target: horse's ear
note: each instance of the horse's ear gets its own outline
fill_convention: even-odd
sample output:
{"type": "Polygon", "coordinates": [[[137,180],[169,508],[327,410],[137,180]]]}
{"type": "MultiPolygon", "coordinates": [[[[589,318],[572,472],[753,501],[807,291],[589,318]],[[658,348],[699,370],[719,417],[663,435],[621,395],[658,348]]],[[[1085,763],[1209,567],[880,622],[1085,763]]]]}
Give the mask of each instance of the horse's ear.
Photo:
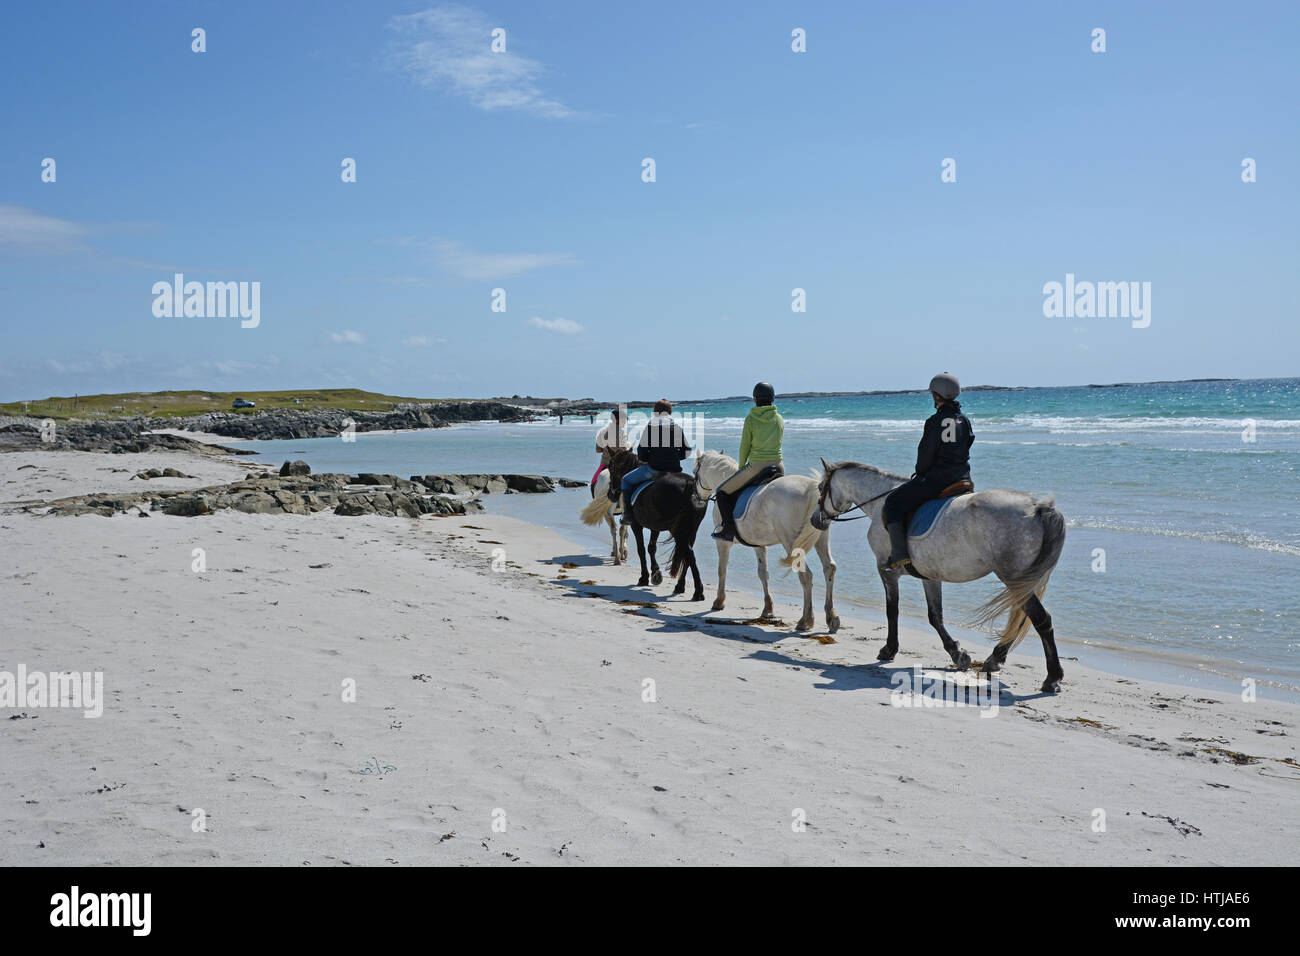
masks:
{"type": "Polygon", "coordinates": [[[830,465],[823,456],[820,460],[822,464],[824,472],[828,473],[833,470],[831,465],[830,465]]]}

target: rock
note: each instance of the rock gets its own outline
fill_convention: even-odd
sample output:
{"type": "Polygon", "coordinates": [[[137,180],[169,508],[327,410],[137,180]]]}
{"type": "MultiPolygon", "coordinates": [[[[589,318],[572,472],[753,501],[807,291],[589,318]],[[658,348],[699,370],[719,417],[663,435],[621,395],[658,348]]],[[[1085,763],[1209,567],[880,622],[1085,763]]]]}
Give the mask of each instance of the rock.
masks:
{"type": "Polygon", "coordinates": [[[312,474],[310,467],[304,460],[296,460],[291,462],[286,460],[279,471],[279,475],[284,476],[304,476],[312,474]]]}
{"type": "Polygon", "coordinates": [[[537,475],[508,475],[504,477],[510,490],[525,493],[541,493],[554,491],[554,481],[548,477],[537,475]]]}
{"type": "Polygon", "coordinates": [[[369,473],[362,473],[357,475],[354,483],[361,485],[395,485],[400,480],[394,475],[384,475],[369,473]]]}
{"type": "Polygon", "coordinates": [[[153,502],[153,510],[161,510],[164,514],[188,517],[211,514],[212,510],[210,502],[204,496],[195,495],[193,496],[178,496],[165,499],[158,499],[153,502]]]}
{"type": "Polygon", "coordinates": [[[168,467],[163,469],[153,468],[138,472],[134,475],[132,480],[136,479],[149,480],[162,477],[168,477],[185,478],[194,479],[196,476],[183,473],[176,469],[168,467]]]}
{"type": "Polygon", "coordinates": [[[589,487],[590,482],[566,478],[561,477],[555,480],[564,488],[585,488],[589,487]]]}

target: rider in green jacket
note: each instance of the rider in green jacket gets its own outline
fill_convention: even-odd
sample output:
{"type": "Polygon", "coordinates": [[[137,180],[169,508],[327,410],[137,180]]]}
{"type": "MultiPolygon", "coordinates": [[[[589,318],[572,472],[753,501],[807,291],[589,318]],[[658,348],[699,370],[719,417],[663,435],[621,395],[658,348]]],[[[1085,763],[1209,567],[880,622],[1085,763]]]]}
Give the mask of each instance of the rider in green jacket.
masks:
{"type": "Polygon", "coordinates": [[[719,486],[716,493],[717,507],[722,518],[722,528],[713,534],[714,538],[726,541],[734,541],[735,533],[733,510],[736,497],[763,469],[775,465],[783,475],[782,446],[784,421],[774,405],[775,393],[771,384],[763,382],[754,386],[753,395],[755,403],[745,420],[742,432],[739,460],[739,470],[719,486]]]}

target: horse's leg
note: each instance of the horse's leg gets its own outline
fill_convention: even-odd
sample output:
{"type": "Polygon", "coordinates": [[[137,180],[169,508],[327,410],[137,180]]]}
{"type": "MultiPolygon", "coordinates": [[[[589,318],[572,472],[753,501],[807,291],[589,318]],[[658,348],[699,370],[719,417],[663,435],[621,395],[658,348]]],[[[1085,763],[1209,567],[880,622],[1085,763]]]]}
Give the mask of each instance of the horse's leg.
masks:
{"type": "Polygon", "coordinates": [[[774,616],[773,600],[769,588],[769,577],[766,547],[755,547],[758,575],[762,584],[764,599],[763,609],[759,619],[765,620],[770,619],[774,616]]]}
{"type": "Polygon", "coordinates": [[[612,514],[607,512],[606,519],[610,531],[612,547],[611,554],[615,566],[620,565],[620,558],[618,544],[618,530],[612,514]]]}
{"type": "Polygon", "coordinates": [[[944,647],[958,670],[967,670],[971,665],[971,658],[950,635],[944,626],[941,588],[941,584],[938,580],[924,579],[923,586],[927,602],[928,619],[939,635],[944,647]]]}
{"type": "Polygon", "coordinates": [[[704,598],[704,589],[700,573],[698,567],[693,546],[690,552],[690,568],[693,576],[694,592],[691,601],[702,601],[704,598]]]}
{"type": "Polygon", "coordinates": [[[626,524],[619,522],[619,560],[625,562],[627,559],[627,536],[628,530],[626,524]]]}
{"type": "Polygon", "coordinates": [[[808,568],[806,556],[803,556],[797,564],[799,568],[798,575],[804,592],[804,603],[803,614],[795,626],[796,631],[811,630],[815,622],[812,603],[812,586],[813,578],[811,570],[808,568]]]}
{"type": "MultiPolygon", "coordinates": [[[[675,586],[672,592],[673,595],[677,595],[684,594],[686,585],[686,578],[689,568],[689,559],[682,562],[675,586]]],[[[682,546],[674,541],[674,549],[682,546]]]]}
{"type": "Polygon", "coordinates": [[[1054,638],[1054,630],[1051,616],[1045,609],[1036,595],[1031,595],[1024,605],[1025,612],[1042,640],[1047,666],[1047,677],[1041,689],[1042,693],[1060,693],[1060,682],[1064,675],[1063,669],[1060,663],[1054,638]]]}
{"type": "Polygon", "coordinates": [[[899,572],[877,567],[885,590],[886,601],[887,635],[886,643],[879,652],[877,660],[887,662],[894,660],[899,648],[898,637],[899,589],[899,572]]]}
{"type": "Polygon", "coordinates": [[[649,582],[649,575],[646,563],[646,549],[643,537],[643,528],[638,524],[633,524],[633,531],[636,541],[638,554],[640,559],[641,573],[637,586],[646,586],[649,582]]]}
{"type": "Polygon", "coordinates": [[[659,531],[652,530],[650,536],[648,548],[650,560],[651,574],[651,584],[658,585],[662,583],[662,574],[657,563],[657,542],[659,531]]]}
{"type": "Polygon", "coordinates": [[[834,609],[833,598],[834,579],[836,572],[836,565],[829,548],[829,534],[823,534],[818,540],[815,546],[824,572],[826,592],[825,607],[827,626],[830,633],[834,633],[840,628],[840,620],[834,609]]]}
{"type": "Polygon", "coordinates": [[[732,544],[721,539],[716,539],[718,555],[718,578],[717,595],[711,609],[716,612],[725,608],[725,586],[729,555],[732,544]]]}

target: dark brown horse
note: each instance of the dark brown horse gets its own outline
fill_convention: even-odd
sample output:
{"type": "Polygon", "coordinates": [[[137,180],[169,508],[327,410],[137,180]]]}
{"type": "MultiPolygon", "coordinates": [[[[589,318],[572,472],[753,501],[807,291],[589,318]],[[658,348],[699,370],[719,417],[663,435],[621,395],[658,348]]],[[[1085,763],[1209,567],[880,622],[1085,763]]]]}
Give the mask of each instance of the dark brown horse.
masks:
{"type": "MultiPolygon", "coordinates": [[[[656,560],[657,537],[662,531],[671,534],[674,544],[670,559],[669,576],[678,579],[673,594],[684,594],[686,585],[686,571],[691,570],[694,586],[693,601],[704,600],[704,591],[694,552],[694,545],[698,529],[707,511],[707,504],[702,508],[695,500],[693,478],[683,473],[664,473],[639,494],[633,504],[623,503],[625,519],[633,530],[641,563],[641,575],[637,585],[661,584],[663,578],[656,560]],[[648,568],[643,529],[650,531],[648,568]]],[[[608,468],[612,487],[617,487],[624,476],[642,464],[630,450],[620,450],[612,456],[608,468]]],[[[601,495],[583,510],[580,517],[589,525],[596,525],[610,509],[609,499],[601,495]]]]}

